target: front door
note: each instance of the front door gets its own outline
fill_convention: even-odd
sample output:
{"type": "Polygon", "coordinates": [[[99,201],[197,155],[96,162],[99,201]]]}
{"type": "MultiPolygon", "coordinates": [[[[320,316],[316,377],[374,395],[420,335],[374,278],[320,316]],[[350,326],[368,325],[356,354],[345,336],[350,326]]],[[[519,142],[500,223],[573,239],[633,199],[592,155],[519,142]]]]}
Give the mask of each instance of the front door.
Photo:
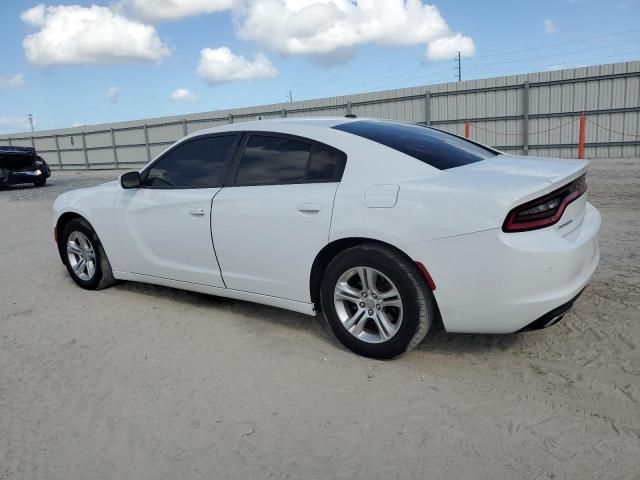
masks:
{"type": "Polygon", "coordinates": [[[143,184],[141,188],[124,190],[117,196],[115,207],[115,223],[119,241],[129,272],[175,280],[218,287],[224,287],[211,236],[211,210],[212,200],[220,190],[238,136],[226,134],[189,139],[170,150],[142,173],[143,184]]]}

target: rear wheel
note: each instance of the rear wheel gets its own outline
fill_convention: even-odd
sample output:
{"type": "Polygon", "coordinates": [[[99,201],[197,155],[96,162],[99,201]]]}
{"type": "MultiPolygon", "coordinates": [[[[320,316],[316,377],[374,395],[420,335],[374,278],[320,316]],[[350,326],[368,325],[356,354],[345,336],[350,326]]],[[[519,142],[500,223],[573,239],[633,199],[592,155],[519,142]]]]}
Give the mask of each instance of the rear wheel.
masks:
{"type": "Polygon", "coordinates": [[[377,244],[364,244],[345,250],[335,257],[327,267],[321,284],[321,302],[323,311],[334,334],[345,346],[359,354],[373,358],[388,359],[406,352],[420,343],[427,333],[434,317],[434,300],[415,264],[394,250],[377,244]]]}
{"type": "Polygon", "coordinates": [[[108,287],[115,282],[108,259],[97,235],[87,221],[83,219],[77,218],[72,220],[65,226],[61,240],[64,262],[70,275],[77,285],[85,289],[99,289],[108,287]]]}

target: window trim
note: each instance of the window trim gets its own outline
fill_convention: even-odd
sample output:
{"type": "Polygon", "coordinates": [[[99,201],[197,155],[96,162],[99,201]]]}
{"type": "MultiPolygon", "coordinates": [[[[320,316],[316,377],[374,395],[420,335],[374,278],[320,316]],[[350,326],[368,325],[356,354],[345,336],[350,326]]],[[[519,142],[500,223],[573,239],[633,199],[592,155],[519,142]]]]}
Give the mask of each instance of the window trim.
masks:
{"type": "Polygon", "coordinates": [[[309,184],[326,183],[339,183],[343,176],[347,161],[347,156],[345,152],[337,148],[322,142],[306,137],[279,132],[265,131],[260,130],[258,131],[244,131],[242,138],[236,151],[223,187],[269,186],[282,185],[309,184]],[[252,136],[273,137],[286,139],[309,145],[310,150],[305,169],[305,179],[301,181],[274,182],[264,183],[238,183],[237,178],[242,160],[248,141],[252,136]],[[334,151],[340,154],[341,160],[335,175],[330,179],[308,180],[309,168],[314,152],[319,148],[323,148],[334,151]]]}
{"type": "Polygon", "coordinates": [[[241,132],[235,131],[221,132],[211,133],[194,136],[173,145],[150,163],[140,172],[141,182],[140,188],[155,190],[191,190],[213,188],[219,188],[223,187],[227,178],[230,168],[239,146],[242,137],[241,132]],[[223,170],[223,174],[220,181],[213,186],[201,187],[188,186],[188,187],[169,186],[165,187],[159,187],[149,186],[145,184],[151,169],[158,163],[179,148],[195,141],[211,138],[216,138],[219,137],[235,137],[224,160],[223,170]]]}

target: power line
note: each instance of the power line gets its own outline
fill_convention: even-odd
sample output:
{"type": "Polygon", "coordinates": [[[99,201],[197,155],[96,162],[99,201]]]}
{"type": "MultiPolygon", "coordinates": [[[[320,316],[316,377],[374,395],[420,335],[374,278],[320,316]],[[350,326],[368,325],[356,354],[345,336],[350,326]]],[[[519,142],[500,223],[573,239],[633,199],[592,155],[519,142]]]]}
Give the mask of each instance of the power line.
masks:
{"type": "MultiPolygon", "coordinates": [[[[546,45],[542,46],[504,52],[499,52],[467,59],[465,61],[472,62],[471,68],[524,62],[534,60],[567,55],[600,49],[611,48],[636,43],[640,40],[607,45],[540,56],[519,58],[509,61],[508,60],[486,63],[474,63],[479,59],[539,50],[584,42],[597,39],[618,36],[636,32],[640,32],[640,28],[584,38],[577,40],[546,45]]],[[[425,80],[433,79],[433,75],[446,71],[449,67],[443,64],[443,68],[430,69],[426,73],[424,66],[404,72],[398,73],[359,83],[318,91],[309,91],[300,93],[299,96],[303,96],[308,98],[320,95],[346,91],[361,87],[382,84],[379,88],[389,88],[384,85],[393,85],[415,80],[422,80],[421,85],[426,84],[425,80]],[[399,79],[390,83],[386,81],[393,79],[399,79]]],[[[456,77],[461,81],[461,57],[459,53],[460,58],[455,59],[460,62],[457,67],[456,77]]],[[[450,77],[442,77],[429,83],[435,83],[446,80],[450,77]]],[[[617,54],[603,58],[621,55],[617,54]]]]}
{"type": "Polygon", "coordinates": [[[390,79],[402,77],[420,72],[421,74],[421,78],[428,78],[434,74],[440,73],[449,69],[451,65],[442,65],[438,68],[429,70],[426,76],[423,74],[425,66],[405,72],[378,78],[374,80],[367,81],[336,88],[326,89],[319,91],[311,91],[303,92],[298,95],[307,96],[342,91],[354,88],[383,82],[390,79]]]}
{"type": "MultiPolygon", "coordinates": [[[[582,63],[584,62],[592,65],[594,64],[590,62],[607,59],[624,55],[625,56],[640,56],[640,51],[635,51],[631,52],[619,52],[615,54],[597,57],[589,57],[582,59],[573,60],[567,65],[562,68],[577,68],[581,66],[589,66],[582,63]],[[572,67],[569,65],[575,65],[572,67]]],[[[557,64],[550,64],[533,65],[528,67],[530,72],[554,66],[557,64]]],[[[509,70],[504,69],[491,73],[495,76],[507,76],[514,73],[509,70]]],[[[528,72],[519,72],[519,74],[524,74],[528,72]]],[[[475,65],[472,69],[476,67],[475,65]]]]}
{"type": "Polygon", "coordinates": [[[479,56],[477,56],[469,60],[476,60],[478,59],[506,55],[525,52],[529,51],[533,51],[567,45],[574,44],[597,39],[618,36],[630,33],[640,32],[640,29],[633,29],[625,31],[618,32],[590,37],[588,37],[577,40],[552,44],[548,44],[543,46],[529,48],[504,52],[500,52],[479,56]]]}
{"type": "MultiPolygon", "coordinates": [[[[562,55],[568,55],[574,53],[582,53],[586,51],[592,52],[595,49],[582,49],[584,50],[579,50],[556,55],[548,55],[536,57],[530,57],[518,60],[486,63],[472,65],[466,69],[471,68],[471,72],[479,68],[496,65],[512,64],[520,62],[559,56],[562,55]]],[[[616,54],[598,57],[589,57],[583,60],[581,59],[577,60],[579,63],[584,61],[589,62],[593,60],[610,58],[625,55],[637,55],[637,52],[618,52],[616,54]]],[[[436,79],[432,79],[432,84],[442,81],[446,81],[449,77],[440,77],[436,79]]],[[[539,67],[533,66],[529,68],[543,68],[555,65],[547,63],[539,67]]],[[[634,44],[640,42],[640,41],[635,41],[633,42],[628,42],[623,44],[615,45],[618,46],[628,44],[634,44]]],[[[398,82],[393,82],[386,85],[393,85],[398,82]]],[[[576,61],[572,61],[571,63],[576,63],[576,61]]],[[[517,72],[521,74],[525,72],[517,72]]],[[[413,79],[408,79],[406,80],[410,81],[413,79]]]]}
{"type": "MultiPolygon", "coordinates": [[[[575,60],[570,63],[574,64],[584,62],[588,62],[615,57],[623,55],[632,56],[640,56],[640,52],[636,51],[632,52],[620,52],[616,54],[598,57],[587,57],[589,58],[575,60]]],[[[545,64],[534,65],[530,66],[527,72],[518,72],[518,74],[523,74],[543,69],[554,66],[554,64],[545,63],[545,64]]],[[[450,77],[446,76],[432,79],[428,85],[433,85],[441,83],[446,83],[450,77]]],[[[497,76],[504,76],[513,75],[512,71],[503,69],[492,75],[497,76]]],[[[396,85],[396,83],[388,84],[386,88],[408,88],[411,86],[404,86],[396,85]]],[[[481,65],[476,65],[471,67],[471,72],[477,67],[481,65]]],[[[568,66],[564,68],[576,68],[568,66]]]]}
{"type": "Polygon", "coordinates": [[[498,65],[508,63],[519,63],[528,61],[533,60],[543,59],[551,57],[555,57],[573,54],[578,53],[590,52],[594,50],[617,47],[622,46],[639,43],[640,40],[633,40],[635,41],[625,42],[621,43],[583,49],[570,51],[554,54],[550,54],[541,56],[533,57],[526,57],[513,60],[506,60],[498,62],[486,63],[481,63],[472,66],[485,66],[498,65]]]}

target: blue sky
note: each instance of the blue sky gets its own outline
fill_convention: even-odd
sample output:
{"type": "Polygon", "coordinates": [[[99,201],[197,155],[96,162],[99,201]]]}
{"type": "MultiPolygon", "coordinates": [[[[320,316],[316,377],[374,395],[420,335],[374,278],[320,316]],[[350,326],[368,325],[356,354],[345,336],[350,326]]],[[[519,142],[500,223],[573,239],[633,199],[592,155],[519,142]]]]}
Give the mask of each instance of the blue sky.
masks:
{"type": "Polygon", "coordinates": [[[432,3],[437,10],[415,1],[405,20],[400,21],[398,12],[406,7],[403,0],[361,0],[356,7],[344,0],[157,0],[81,1],[43,4],[22,0],[3,0],[0,4],[2,59],[0,66],[0,134],[27,130],[26,113],[34,114],[37,130],[187,113],[286,101],[291,90],[294,100],[453,81],[455,74],[452,51],[463,49],[463,79],[467,79],[576,66],[640,59],[640,0],[473,1],[465,0],[432,3]],[[93,10],[100,20],[84,33],[74,33],[74,27],[92,5],[106,8],[93,10]],[[297,12],[304,7],[314,8],[308,16],[285,17],[292,9],[297,12]],[[176,1],[180,6],[173,12],[156,5],[176,1]],[[202,49],[212,49],[204,61],[202,49]]]}

